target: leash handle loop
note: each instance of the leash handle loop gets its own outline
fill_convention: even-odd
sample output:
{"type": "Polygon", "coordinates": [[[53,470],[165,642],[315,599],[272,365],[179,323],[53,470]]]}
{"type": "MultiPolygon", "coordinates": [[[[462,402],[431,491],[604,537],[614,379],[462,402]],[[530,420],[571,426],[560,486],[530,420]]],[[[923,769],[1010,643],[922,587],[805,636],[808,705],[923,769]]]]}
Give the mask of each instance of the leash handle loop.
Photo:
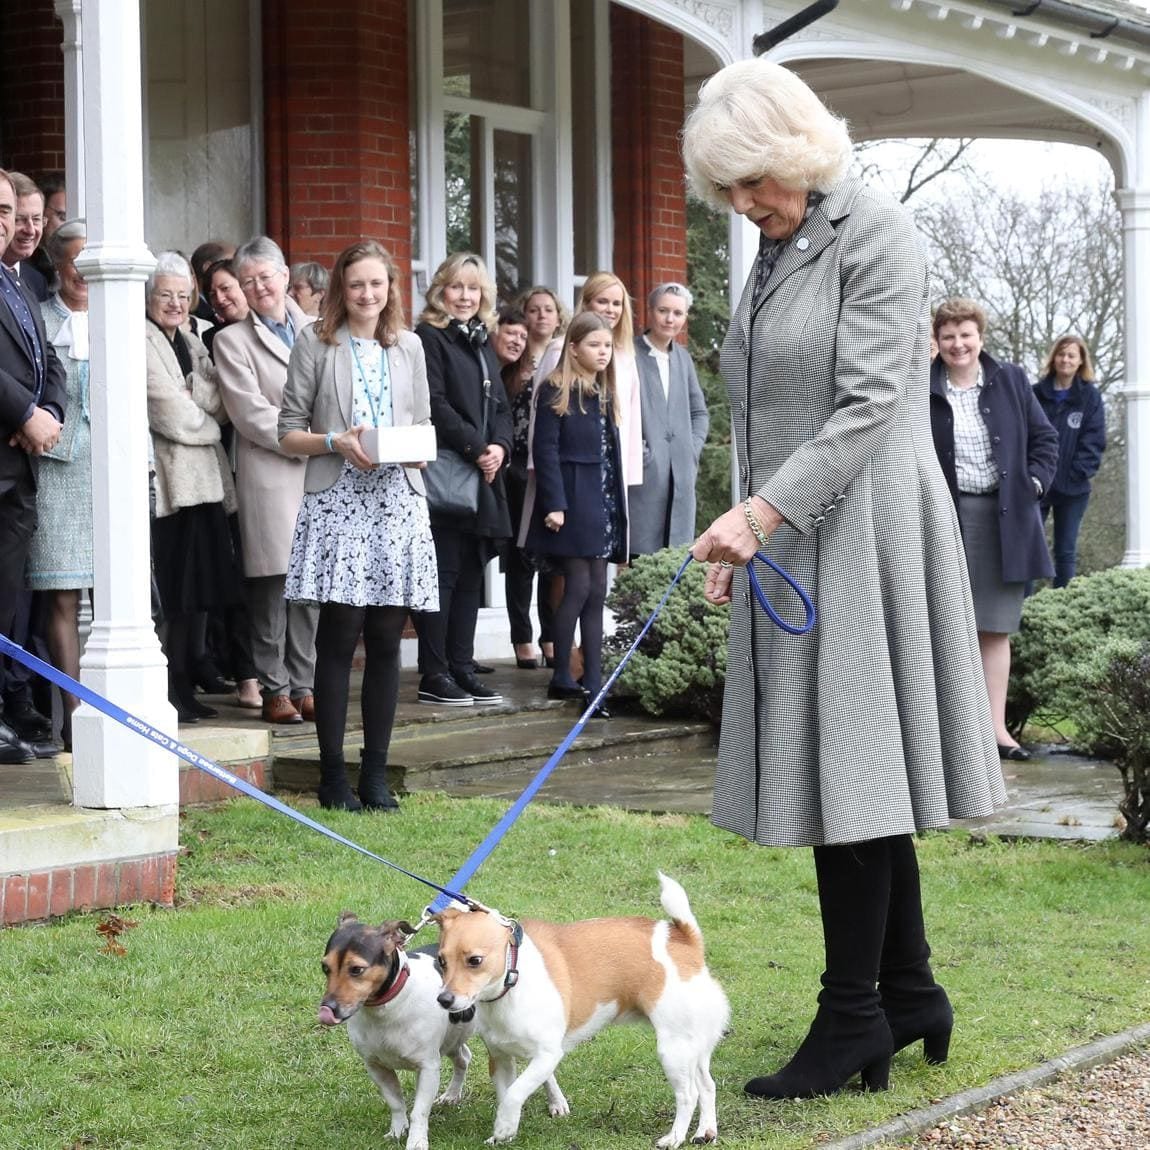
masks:
{"type": "Polygon", "coordinates": [[[760,606],[775,625],[789,634],[799,636],[806,634],[814,627],[817,616],[815,607],[808,593],[798,581],[784,568],[764,552],[758,550],[747,565],[747,571],[752,591],[760,606]],[[801,625],[791,624],[782,619],[772,606],[760,582],[754,566],[756,560],[766,565],[784,580],[795,593],[803,605],[806,621],[801,625]]]}

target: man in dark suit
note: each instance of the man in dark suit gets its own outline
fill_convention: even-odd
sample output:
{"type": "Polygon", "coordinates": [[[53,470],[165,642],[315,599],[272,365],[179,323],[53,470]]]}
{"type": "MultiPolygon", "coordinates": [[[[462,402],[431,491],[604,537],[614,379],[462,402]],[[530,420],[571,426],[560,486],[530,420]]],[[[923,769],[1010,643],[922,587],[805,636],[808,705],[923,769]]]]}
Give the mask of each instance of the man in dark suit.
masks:
{"type": "Polygon", "coordinates": [[[15,273],[21,285],[39,302],[47,299],[50,294],[46,277],[32,262],[44,232],[44,196],[37,184],[23,173],[9,172],[9,177],[16,191],[16,210],[14,231],[1,258],[8,268],[15,273]]]}
{"type": "MultiPolygon", "coordinates": [[[[39,456],[57,444],[64,416],[65,372],[48,340],[38,304],[5,263],[0,263],[0,633],[10,635],[18,599],[24,585],[24,572],[29,543],[36,526],[36,487],[39,456]]],[[[7,172],[0,170],[0,261],[11,244],[17,229],[18,200],[17,187],[7,172]]],[[[0,713],[0,763],[24,763],[36,752],[2,721],[0,713]]]]}

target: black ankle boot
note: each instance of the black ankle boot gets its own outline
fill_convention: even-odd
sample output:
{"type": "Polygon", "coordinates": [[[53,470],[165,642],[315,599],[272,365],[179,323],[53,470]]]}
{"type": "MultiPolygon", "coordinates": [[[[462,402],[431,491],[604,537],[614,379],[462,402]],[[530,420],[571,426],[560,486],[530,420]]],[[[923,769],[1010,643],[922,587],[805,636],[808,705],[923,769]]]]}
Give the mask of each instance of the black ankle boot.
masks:
{"type": "Polygon", "coordinates": [[[892,1046],[891,1031],[881,1011],[865,1016],[840,1013],[821,1005],[802,1045],[789,1062],[775,1074],[753,1079],[745,1085],[745,1092],[753,1096],[774,1099],[809,1098],[832,1094],[840,1090],[858,1073],[866,1090],[875,1091],[888,1089],[892,1046]]]}
{"type": "Polygon", "coordinates": [[[387,778],[387,756],[386,752],[370,751],[363,749],[361,753],[361,763],[358,786],[359,797],[365,809],[391,812],[399,810],[399,804],[389,788],[387,778]]]}
{"type": "Polygon", "coordinates": [[[327,758],[321,755],[321,777],[317,792],[320,804],[323,808],[358,812],[362,810],[362,805],[353,792],[347,779],[345,759],[341,754],[337,757],[327,758]]]}
{"type": "Polygon", "coordinates": [[[953,1024],[953,1011],[945,990],[932,980],[928,966],[926,976],[932,981],[900,986],[890,981],[880,981],[879,985],[882,1007],[890,1027],[895,1053],[921,1039],[923,1043],[924,1059],[928,1064],[941,1064],[947,1061],[953,1024]]]}
{"type": "Polygon", "coordinates": [[[168,699],[177,712],[178,723],[185,724],[197,723],[203,717],[197,704],[187,676],[174,672],[169,672],[169,684],[168,699]]]}

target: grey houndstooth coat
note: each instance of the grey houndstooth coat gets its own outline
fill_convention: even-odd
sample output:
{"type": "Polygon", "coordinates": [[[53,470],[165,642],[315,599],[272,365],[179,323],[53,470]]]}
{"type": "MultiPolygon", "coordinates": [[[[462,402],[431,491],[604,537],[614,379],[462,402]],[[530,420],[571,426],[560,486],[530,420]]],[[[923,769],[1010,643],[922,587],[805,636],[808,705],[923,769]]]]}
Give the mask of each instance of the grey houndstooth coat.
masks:
{"type": "MultiPolygon", "coordinates": [[[[720,361],[731,399],[741,498],[755,492],[779,510],[787,521],[771,536],[769,553],[810,590],[820,616],[813,632],[796,638],[773,626],[752,600],[745,568],[735,571],[725,699],[712,818],[717,824],[764,845],[815,845],[853,842],[946,826],[950,818],[985,816],[1006,798],[982,672],[958,521],[932,444],[928,406],[928,272],[923,247],[909,214],[884,194],[846,178],[815,208],[778,259],[757,307],[753,300],[753,273],[728,331],[720,361]]],[[[763,588],[785,617],[799,623],[802,614],[783,581],[759,564],[763,588]]]]}

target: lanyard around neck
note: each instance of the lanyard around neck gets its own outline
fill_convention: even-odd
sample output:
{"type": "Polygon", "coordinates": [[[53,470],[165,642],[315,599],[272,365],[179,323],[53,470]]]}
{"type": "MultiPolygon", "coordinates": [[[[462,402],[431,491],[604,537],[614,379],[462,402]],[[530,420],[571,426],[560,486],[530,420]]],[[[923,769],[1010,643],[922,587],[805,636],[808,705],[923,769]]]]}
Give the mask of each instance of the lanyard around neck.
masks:
{"type": "Polygon", "coordinates": [[[383,402],[387,381],[387,375],[386,352],[381,348],[381,369],[378,395],[373,395],[367,376],[356,345],[356,337],[349,336],[352,353],[357,367],[360,381],[371,414],[373,426],[379,428],[383,402]]]}

